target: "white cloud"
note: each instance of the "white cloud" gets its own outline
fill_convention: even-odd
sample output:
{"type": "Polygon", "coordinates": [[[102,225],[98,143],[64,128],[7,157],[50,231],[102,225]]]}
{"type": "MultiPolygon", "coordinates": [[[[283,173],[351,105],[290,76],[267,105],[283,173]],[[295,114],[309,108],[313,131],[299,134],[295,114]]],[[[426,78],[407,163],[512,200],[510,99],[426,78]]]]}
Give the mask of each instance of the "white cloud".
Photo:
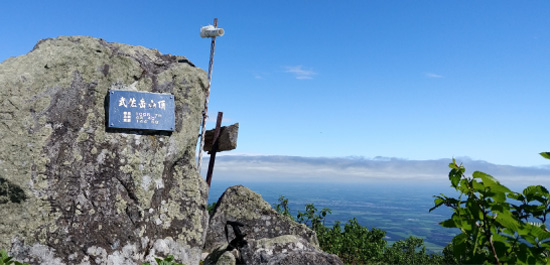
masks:
{"type": "Polygon", "coordinates": [[[428,72],[429,73],[425,73],[425,76],[429,78],[444,78],[444,76],[434,73],[428,72]]]}
{"type": "Polygon", "coordinates": [[[286,66],[285,68],[285,72],[290,73],[294,75],[296,79],[302,80],[309,79],[313,79],[313,76],[317,74],[316,72],[310,69],[304,69],[302,65],[299,65],[295,66],[286,66]]]}
{"type": "MultiPolygon", "coordinates": [[[[215,172],[216,178],[228,180],[279,182],[354,182],[387,181],[403,181],[447,183],[449,170],[448,165],[452,159],[424,160],[410,160],[395,158],[378,158],[370,159],[359,157],[343,157],[335,158],[261,155],[227,155],[216,158],[215,172]]],[[[524,187],[528,185],[542,185],[550,188],[550,167],[520,167],[505,165],[496,165],[483,161],[466,158],[457,158],[458,163],[463,162],[468,176],[477,170],[484,172],[493,176],[505,185],[520,186],[524,187]]],[[[202,172],[207,172],[205,166],[202,172]]]]}

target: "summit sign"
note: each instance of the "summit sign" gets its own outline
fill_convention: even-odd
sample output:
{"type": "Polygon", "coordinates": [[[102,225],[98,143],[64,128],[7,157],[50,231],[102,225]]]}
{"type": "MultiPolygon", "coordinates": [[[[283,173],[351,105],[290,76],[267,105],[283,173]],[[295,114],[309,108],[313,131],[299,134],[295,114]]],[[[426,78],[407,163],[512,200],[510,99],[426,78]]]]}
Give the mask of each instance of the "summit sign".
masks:
{"type": "Polygon", "coordinates": [[[174,96],[170,94],[166,94],[143,92],[116,90],[109,90],[108,128],[134,129],[169,131],[174,131],[175,125],[175,111],[174,96]]]}

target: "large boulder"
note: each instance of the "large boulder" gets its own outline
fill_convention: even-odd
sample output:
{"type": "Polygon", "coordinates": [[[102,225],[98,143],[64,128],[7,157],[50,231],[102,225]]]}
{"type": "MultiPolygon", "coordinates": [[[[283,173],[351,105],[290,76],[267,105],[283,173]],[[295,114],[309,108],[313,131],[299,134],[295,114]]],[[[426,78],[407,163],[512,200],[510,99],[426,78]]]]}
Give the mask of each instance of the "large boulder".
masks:
{"type": "Polygon", "coordinates": [[[302,264],[335,265],[344,264],[336,255],[325,253],[320,249],[315,232],[303,224],[299,224],[289,217],[279,214],[258,194],[243,186],[239,185],[228,188],[217,202],[214,211],[210,219],[206,240],[205,251],[210,252],[204,263],[205,265],[236,264],[298,265],[302,264]],[[234,262],[230,257],[235,257],[234,262]]]}
{"type": "Polygon", "coordinates": [[[184,57],[160,54],[157,50],[108,42],[101,39],[77,36],[42,40],[26,55],[8,59],[0,64],[0,206],[0,248],[7,249],[15,259],[33,264],[140,264],[168,254],[174,255],[177,261],[190,265],[199,263],[207,226],[207,185],[197,172],[194,157],[204,100],[208,84],[205,72],[197,68],[184,57]],[[106,98],[110,89],[173,94],[175,101],[175,128],[174,132],[106,129],[106,98]]]}
{"type": "MultiPolygon", "coordinates": [[[[253,239],[272,238],[284,235],[296,235],[315,245],[319,245],[315,232],[311,230],[303,224],[297,223],[290,218],[279,214],[262,198],[260,194],[254,192],[248,188],[241,185],[237,185],[228,188],[222,195],[218,201],[209,222],[209,227],[206,238],[205,251],[212,251],[228,243],[225,233],[225,228],[228,221],[243,223],[242,232],[246,235],[246,239],[253,239]]],[[[230,226],[227,231],[232,234],[232,229],[230,226]]],[[[235,237],[231,234],[229,240],[235,237]]]]}

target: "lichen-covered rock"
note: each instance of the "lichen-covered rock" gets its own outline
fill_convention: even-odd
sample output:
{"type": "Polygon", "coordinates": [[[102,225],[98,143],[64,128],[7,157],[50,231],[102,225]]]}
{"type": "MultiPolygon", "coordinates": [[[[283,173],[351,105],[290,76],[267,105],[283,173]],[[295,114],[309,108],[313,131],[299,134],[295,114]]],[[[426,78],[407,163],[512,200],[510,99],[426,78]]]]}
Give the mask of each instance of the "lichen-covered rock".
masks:
{"type": "Polygon", "coordinates": [[[211,251],[205,258],[203,262],[203,265],[214,265],[217,263],[221,256],[225,254],[225,253],[229,253],[229,251],[226,251],[227,245],[228,244],[221,246],[218,248],[211,251]]]}
{"type": "Polygon", "coordinates": [[[234,255],[230,252],[224,252],[219,258],[216,263],[216,265],[236,265],[236,259],[234,255]]]}
{"type": "Polygon", "coordinates": [[[249,240],[247,245],[241,250],[243,259],[248,264],[288,265],[295,265],[310,264],[315,265],[344,264],[337,256],[322,252],[318,246],[312,244],[303,238],[292,235],[283,236],[272,238],[266,238],[258,240],[249,240]]]}
{"type": "Polygon", "coordinates": [[[276,256],[265,265],[345,265],[336,255],[326,253],[306,251],[295,251],[293,252],[283,253],[276,256]]]}
{"type": "MultiPolygon", "coordinates": [[[[283,235],[296,235],[306,240],[314,245],[318,245],[318,241],[315,233],[306,226],[302,224],[297,223],[289,218],[278,214],[260,195],[241,185],[229,187],[220,198],[209,221],[209,227],[206,238],[205,251],[211,251],[223,245],[228,243],[225,235],[224,228],[228,221],[237,221],[244,225],[241,229],[244,234],[246,234],[246,239],[257,239],[277,237],[283,235]]],[[[228,227],[230,241],[234,238],[231,227],[228,227]]]]}
{"type": "Polygon", "coordinates": [[[141,47],[107,42],[101,39],[78,36],[41,40],[29,54],[8,59],[0,64],[0,194],[0,248],[5,248],[18,260],[36,264],[140,264],[145,261],[153,261],[154,256],[174,255],[177,261],[190,265],[199,263],[207,225],[207,186],[196,170],[194,156],[207,82],[206,74],[181,56],[163,55],[157,51],[141,47]],[[176,125],[175,132],[161,132],[105,129],[106,97],[110,89],[174,94],[176,125]]]}

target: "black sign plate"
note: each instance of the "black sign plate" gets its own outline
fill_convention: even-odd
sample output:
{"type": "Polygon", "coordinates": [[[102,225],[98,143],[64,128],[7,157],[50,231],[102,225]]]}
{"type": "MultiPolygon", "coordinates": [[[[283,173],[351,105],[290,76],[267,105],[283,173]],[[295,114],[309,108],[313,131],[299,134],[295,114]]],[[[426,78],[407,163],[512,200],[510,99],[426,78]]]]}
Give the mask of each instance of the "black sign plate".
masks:
{"type": "Polygon", "coordinates": [[[138,129],[151,130],[174,131],[175,125],[175,111],[174,96],[170,94],[165,94],[142,92],[115,90],[109,90],[108,127],[113,128],[138,129]]]}

